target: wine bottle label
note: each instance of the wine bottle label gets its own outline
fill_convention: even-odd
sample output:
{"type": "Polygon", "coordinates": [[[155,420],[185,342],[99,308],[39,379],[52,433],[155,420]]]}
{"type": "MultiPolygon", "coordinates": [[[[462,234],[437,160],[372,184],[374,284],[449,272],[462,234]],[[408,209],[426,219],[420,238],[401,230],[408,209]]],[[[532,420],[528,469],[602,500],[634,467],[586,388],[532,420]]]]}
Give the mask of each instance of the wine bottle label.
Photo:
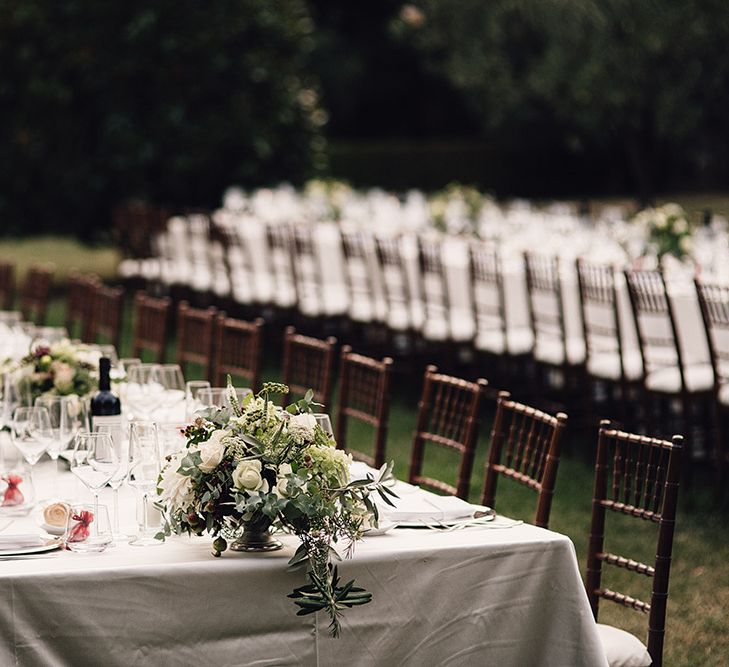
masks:
{"type": "Polygon", "coordinates": [[[122,443],[125,437],[125,432],[122,415],[100,416],[92,415],[92,428],[94,432],[101,430],[110,433],[115,444],[122,443]],[[99,428],[103,426],[103,430],[99,428]]]}

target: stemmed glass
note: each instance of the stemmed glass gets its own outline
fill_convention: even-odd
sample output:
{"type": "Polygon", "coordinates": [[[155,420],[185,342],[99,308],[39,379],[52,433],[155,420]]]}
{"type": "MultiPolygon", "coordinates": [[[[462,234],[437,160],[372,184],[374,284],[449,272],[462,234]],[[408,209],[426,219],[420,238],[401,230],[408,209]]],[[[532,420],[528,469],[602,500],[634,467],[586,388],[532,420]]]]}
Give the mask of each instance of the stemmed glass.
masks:
{"type": "MultiPolygon", "coordinates": [[[[16,376],[7,371],[0,379],[0,437],[4,436],[2,430],[6,427],[12,427],[12,417],[14,412],[17,407],[25,406],[27,407],[30,401],[30,396],[28,391],[22,391],[22,386],[17,380],[16,376]]],[[[0,439],[0,466],[5,467],[7,463],[5,459],[4,444],[0,439]]]]}
{"type": "Polygon", "coordinates": [[[162,400],[163,407],[168,408],[172,408],[185,400],[185,383],[183,374],[181,368],[178,364],[165,364],[159,367],[158,373],[159,381],[164,389],[162,400]]]}
{"type": "Polygon", "coordinates": [[[131,423],[129,449],[129,484],[142,494],[142,533],[128,543],[134,546],[158,546],[162,542],[149,535],[148,518],[148,495],[155,490],[160,472],[160,451],[156,424],[151,422],[135,421],[131,423]]]}
{"type": "Polygon", "coordinates": [[[185,386],[185,390],[186,412],[185,419],[190,420],[198,410],[204,407],[200,400],[199,395],[202,390],[211,388],[210,382],[206,381],[196,381],[188,381],[185,386]]]}
{"type": "Polygon", "coordinates": [[[98,514],[99,500],[99,492],[117,473],[120,463],[112,438],[109,433],[84,431],[79,433],[76,437],[73,455],[71,462],[71,471],[92,491],[94,498],[94,515],[98,514]]]}
{"type": "MultiPolygon", "coordinates": [[[[205,407],[231,408],[228,398],[228,391],[227,387],[213,387],[206,389],[201,389],[198,394],[199,401],[205,407]]],[[[252,394],[252,390],[248,388],[235,388],[236,396],[240,405],[247,395],[252,394]]]]}
{"type": "Polygon", "coordinates": [[[82,401],[75,395],[65,396],[46,395],[35,398],[35,406],[46,408],[49,415],[53,438],[47,449],[47,453],[54,463],[53,484],[52,497],[56,498],[58,487],[58,460],[60,453],[68,449],[75,436],[84,425],[85,417],[85,409],[82,401]]]}
{"type": "Polygon", "coordinates": [[[142,417],[149,418],[152,414],[163,402],[164,388],[160,380],[160,366],[156,364],[147,364],[143,363],[129,368],[126,392],[126,399],[131,408],[134,417],[142,417]]]}
{"type": "Polygon", "coordinates": [[[19,407],[14,410],[11,431],[12,442],[21,453],[30,467],[32,484],[35,489],[34,467],[53,440],[53,434],[48,410],[44,407],[19,407]]]}
{"type": "Polygon", "coordinates": [[[314,416],[318,425],[320,426],[325,433],[332,437],[334,435],[330,417],[327,413],[314,413],[314,416]]]}
{"type": "Polygon", "coordinates": [[[119,438],[113,436],[118,435],[118,431],[117,427],[110,425],[99,425],[96,429],[96,433],[105,433],[110,436],[119,461],[119,465],[117,470],[108,483],[112,490],[113,494],[113,540],[118,541],[127,540],[129,536],[121,532],[120,528],[119,513],[119,490],[126,480],[128,476],[129,468],[129,439],[126,437],[119,438]]]}

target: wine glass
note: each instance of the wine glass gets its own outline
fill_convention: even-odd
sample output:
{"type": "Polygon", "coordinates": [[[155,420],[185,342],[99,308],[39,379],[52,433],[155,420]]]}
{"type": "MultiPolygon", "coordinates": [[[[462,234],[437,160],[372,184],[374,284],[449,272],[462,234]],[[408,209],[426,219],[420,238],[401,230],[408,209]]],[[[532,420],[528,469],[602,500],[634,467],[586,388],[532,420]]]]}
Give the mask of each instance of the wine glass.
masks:
{"type": "Polygon", "coordinates": [[[119,465],[116,471],[108,483],[112,490],[113,494],[113,537],[115,541],[122,541],[127,540],[129,536],[121,532],[120,528],[119,513],[119,489],[127,479],[129,470],[129,441],[128,437],[119,437],[119,431],[118,427],[108,424],[103,424],[96,427],[96,433],[104,433],[110,436],[119,461],[119,465]]]}
{"type": "Polygon", "coordinates": [[[157,423],[160,448],[160,454],[163,459],[168,456],[182,451],[185,447],[187,439],[184,433],[186,424],[174,423],[157,423]]]}
{"type": "Polygon", "coordinates": [[[132,417],[138,417],[149,418],[156,409],[161,405],[163,400],[164,388],[160,380],[159,372],[160,366],[156,364],[149,364],[143,363],[129,368],[126,395],[126,400],[133,413],[132,417]]]}
{"type": "Polygon", "coordinates": [[[149,534],[148,517],[148,495],[155,490],[160,472],[160,453],[156,423],[140,421],[133,421],[130,428],[129,457],[129,484],[142,494],[142,508],[143,520],[141,534],[128,543],[134,546],[157,546],[162,543],[149,534]]]}
{"type": "Polygon", "coordinates": [[[14,410],[11,428],[11,438],[13,443],[30,467],[31,484],[35,489],[34,470],[35,465],[53,441],[53,433],[47,408],[41,407],[19,407],[14,410]]]}
{"type": "Polygon", "coordinates": [[[13,413],[17,407],[28,406],[30,402],[30,396],[28,385],[19,383],[16,375],[7,371],[0,378],[0,439],[0,465],[3,469],[11,465],[18,450],[13,450],[9,452],[5,452],[5,443],[6,437],[3,431],[5,427],[11,427],[13,413]]]}
{"type": "Polygon", "coordinates": [[[334,436],[330,416],[326,413],[313,413],[317,423],[325,433],[332,437],[334,436]]]}
{"type": "Polygon", "coordinates": [[[67,396],[43,395],[35,399],[35,406],[46,408],[49,415],[53,438],[47,449],[47,453],[54,463],[53,484],[53,490],[52,497],[56,497],[58,485],[58,459],[60,454],[67,449],[83,425],[85,409],[79,397],[74,395],[67,396]]]}
{"type": "Polygon", "coordinates": [[[160,383],[164,389],[162,400],[162,406],[168,409],[172,408],[185,400],[185,383],[183,374],[181,368],[178,364],[164,364],[159,367],[158,374],[160,383]]]}
{"type": "MultiPolygon", "coordinates": [[[[230,408],[228,396],[228,391],[227,387],[212,387],[207,389],[203,389],[199,391],[198,395],[200,403],[205,407],[230,408]]],[[[248,395],[253,393],[251,389],[247,388],[235,388],[235,391],[239,405],[242,404],[243,399],[248,395]]]]}
{"type": "Polygon", "coordinates": [[[185,386],[186,415],[185,419],[190,421],[196,412],[203,407],[199,397],[200,391],[206,389],[211,389],[211,384],[207,381],[188,381],[185,386]]]}
{"type": "Polygon", "coordinates": [[[107,433],[82,431],[76,435],[73,456],[71,462],[71,471],[92,491],[94,498],[94,515],[98,515],[99,499],[99,492],[117,473],[120,463],[111,435],[107,433]]]}

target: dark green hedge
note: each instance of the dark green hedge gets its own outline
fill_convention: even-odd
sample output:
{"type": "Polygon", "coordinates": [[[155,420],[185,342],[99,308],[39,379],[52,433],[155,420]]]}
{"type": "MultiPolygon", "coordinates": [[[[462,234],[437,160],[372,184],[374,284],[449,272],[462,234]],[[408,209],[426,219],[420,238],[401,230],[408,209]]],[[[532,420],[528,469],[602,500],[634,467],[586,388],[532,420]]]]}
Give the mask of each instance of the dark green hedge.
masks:
{"type": "Polygon", "coordinates": [[[219,201],[223,187],[233,183],[254,186],[284,179],[299,181],[322,166],[325,145],[319,129],[323,120],[315,83],[305,69],[314,28],[305,2],[297,0],[251,0],[107,2],[96,0],[0,0],[0,233],[61,230],[89,237],[106,229],[113,207],[134,198],[174,207],[213,206],[219,201]]]}

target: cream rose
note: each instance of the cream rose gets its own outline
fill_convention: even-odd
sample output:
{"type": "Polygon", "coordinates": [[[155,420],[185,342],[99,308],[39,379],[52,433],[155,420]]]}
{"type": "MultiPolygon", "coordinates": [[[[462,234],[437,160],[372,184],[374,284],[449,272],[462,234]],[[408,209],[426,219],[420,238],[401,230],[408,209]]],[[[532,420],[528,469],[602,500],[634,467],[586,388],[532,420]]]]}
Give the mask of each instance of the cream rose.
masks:
{"type": "Polygon", "coordinates": [[[43,511],[43,519],[45,523],[50,526],[62,528],[66,526],[68,515],[71,508],[66,502],[56,502],[45,507],[43,511]]]}
{"type": "Polygon", "coordinates": [[[679,241],[679,247],[683,253],[688,254],[692,251],[693,247],[693,242],[691,236],[683,236],[679,241]]]}
{"type": "Polygon", "coordinates": [[[199,469],[204,472],[210,472],[216,468],[220,463],[225,452],[225,446],[222,441],[226,434],[224,430],[219,429],[212,432],[208,440],[204,442],[200,443],[198,450],[201,456],[201,461],[199,465],[199,469]]]}
{"type": "Polygon", "coordinates": [[[278,467],[277,476],[277,483],[275,489],[278,496],[288,496],[287,490],[288,480],[287,476],[293,473],[291,465],[285,462],[278,467]]]}
{"type": "Polygon", "coordinates": [[[246,460],[240,462],[233,472],[232,477],[233,484],[235,488],[241,491],[257,491],[262,489],[264,485],[264,481],[262,477],[262,463],[258,460],[246,460]]]}

